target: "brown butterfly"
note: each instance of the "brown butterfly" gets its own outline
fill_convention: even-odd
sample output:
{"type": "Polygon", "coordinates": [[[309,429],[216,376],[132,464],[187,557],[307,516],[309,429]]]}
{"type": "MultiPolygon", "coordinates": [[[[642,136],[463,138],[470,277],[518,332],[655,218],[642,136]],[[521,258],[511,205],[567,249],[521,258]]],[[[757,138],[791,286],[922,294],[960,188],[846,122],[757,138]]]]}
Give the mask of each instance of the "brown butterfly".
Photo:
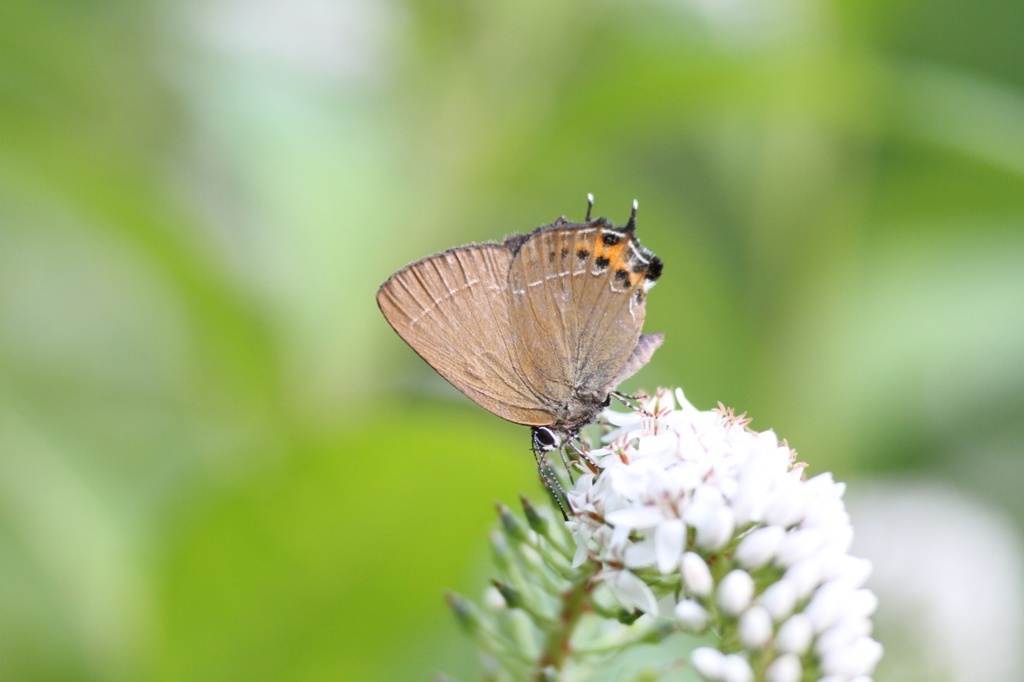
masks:
{"type": "Polygon", "coordinates": [[[637,202],[625,227],[617,227],[603,217],[590,219],[593,197],[589,196],[587,215],[583,223],[573,223],[562,217],[527,234],[514,234],[500,243],[475,244],[454,248],[412,263],[391,276],[378,290],[377,302],[386,319],[408,345],[449,382],[483,408],[511,422],[531,426],[534,453],[547,452],[578,436],[580,430],[608,405],[616,387],[646,364],[663,340],[663,334],[641,334],[647,293],[662,273],[662,260],[641,246],[635,235],[637,202]]]}

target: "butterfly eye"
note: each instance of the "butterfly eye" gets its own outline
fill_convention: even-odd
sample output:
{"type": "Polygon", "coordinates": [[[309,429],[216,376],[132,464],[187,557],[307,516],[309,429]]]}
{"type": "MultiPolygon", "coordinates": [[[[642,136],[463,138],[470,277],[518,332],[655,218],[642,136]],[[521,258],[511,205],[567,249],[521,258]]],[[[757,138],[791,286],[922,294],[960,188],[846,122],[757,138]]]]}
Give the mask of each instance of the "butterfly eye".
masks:
{"type": "Polygon", "coordinates": [[[533,429],[533,442],[535,451],[540,452],[548,452],[557,448],[560,444],[560,438],[553,430],[547,427],[538,427],[533,429]]]}

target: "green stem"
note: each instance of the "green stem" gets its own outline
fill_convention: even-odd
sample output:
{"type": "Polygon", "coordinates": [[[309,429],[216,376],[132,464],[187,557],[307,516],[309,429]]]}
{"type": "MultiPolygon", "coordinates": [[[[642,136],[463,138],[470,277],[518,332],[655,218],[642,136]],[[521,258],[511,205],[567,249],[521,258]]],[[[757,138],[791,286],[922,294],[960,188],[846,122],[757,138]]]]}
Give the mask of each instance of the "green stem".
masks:
{"type": "Polygon", "coordinates": [[[540,679],[542,672],[548,669],[561,670],[571,655],[570,642],[575,627],[584,613],[591,608],[589,598],[595,586],[593,578],[599,568],[598,564],[588,561],[580,569],[576,578],[561,596],[562,606],[555,626],[549,631],[545,647],[538,662],[534,679],[540,679]]]}

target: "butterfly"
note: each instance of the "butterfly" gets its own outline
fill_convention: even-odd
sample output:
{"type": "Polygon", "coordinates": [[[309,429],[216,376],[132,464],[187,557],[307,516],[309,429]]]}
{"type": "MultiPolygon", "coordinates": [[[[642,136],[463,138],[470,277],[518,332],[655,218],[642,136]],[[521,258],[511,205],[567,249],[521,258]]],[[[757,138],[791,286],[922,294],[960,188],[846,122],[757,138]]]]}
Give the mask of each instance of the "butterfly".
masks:
{"type": "Polygon", "coordinates": [[[445,379],[484,409],[509,421],[532,427],[531,438],[535,454],[550,451],[573,439],[609,404],[616,387],[643,367],[663,341],[663,334],[642,334],[647,293],[662,274],[662,262],[636,239],[637,201],[625,226],[620,228],[601,216],[592,220],[593,195],[588,195],[587,218],[580,224],[561,217],[526,234],[515,234],[501,241],[457,247],[419,260],[394,273],[377,291],[377,302],[384,316],[401,338],[445,379]]]}

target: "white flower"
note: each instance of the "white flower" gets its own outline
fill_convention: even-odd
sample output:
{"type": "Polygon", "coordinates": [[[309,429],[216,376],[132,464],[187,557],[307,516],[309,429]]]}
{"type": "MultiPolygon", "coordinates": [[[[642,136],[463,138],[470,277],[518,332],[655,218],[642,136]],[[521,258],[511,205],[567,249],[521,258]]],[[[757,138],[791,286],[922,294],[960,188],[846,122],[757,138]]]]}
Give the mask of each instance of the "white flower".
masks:
{"type": "Polygon", "coordinates": [[[772,634],[772,619],[765,607],[755,606],[743,612],[739,619],[739,631],[740,639],[747,649],[757,649],[766,645],[772,634]]]}
{"type": "Polygon", "coordinates": [[[740,615],[751,603],[754,593],[755,587],[753,579],[750,574],[741,569],[735,569],[724,577],[719,586],[717,598],[719,606],[726,615],[736,617],[740,615]]]}
{"type": "Polygon", "coordinates": [[[765,608],[777,624],[791,614],[797,602],[797,591],[795,585],[790,581],[783,579],[768,586],[757,598],[757,603],[765,608]]]}
{"type": "Polygon", "coordinates": [[[691,661],[694,667],[697,671],[704,679],[713,681],[724,680],[725,659],[725,655],[716,649],[709,647],[701,647],[694,650],[691,655],[691,661]]]}
{"type": "Polygon", "coordinates": [[[605,580],[609,589],[622,605],[631,610],[635,609],[646,613],[657,613],[657,602],[650,588],[634,574],[627,570],[617,570],[604,573],[605,580]]]}
{"type": "Polygon", "coordinates": [[[730,654],[725,657],[723,668],[723,678],[724,682],[753,682],[754,676],[752,668],[746,659],[740,655],[736,654],[730,654]]]}
{"type": "Polygon", "coordinates": [[[671,573],[679,568],[680,562],[684,547],[686,527],[682,519],[669,519],[656,524],[654,538],[658,570],[664,574],[671,573]]]}
{"type": "Polygon", "coordinates": [[[682,558],[682,581],[684,586],[689,593],[697,597],[708,597],[712,592],[714,582],[709,567],[701,556],[693,552],[686,552],[682,558]]]}
{"type": "Polygon", "coordinates": [[[769,682],[799,682],[802,672],[802,668],[799,657],[793,654],[783,654],[775,659],[767,668],[765,672],[765,679],[769,682]]]}
{"type": "Polygon", "coordinates": [[[747,657],[756,656],[768,681],[787,682],[807,676],[849,680],[871,674],[883,651],[870,635],[876,598],[863,587],[871,565],[848,554],[854,533],[842,499],[845,487],[826,472],[806,480],[794,452],[771,431],[756,433],[747,428],[748,420],[721,406],[713,411],[697,411],[680,392],[661,391],[642,405],[645,413],[605,413],[605,421],[614,427],[604,438],[605,447],[587,453],[593,473],[581,476],[567,496],[573,517],[569,524],[577,544],[574,566],[593,561],[613,597],[626,609],[656,616],[672,615],[681,630],[714,632],[743,650],[694,649],[690,660],[703,679],[742,682],[755,678],[747,657]]]}
{"type": "Polygon", "coordinates": [[[766,526],[753,531],[742,540],[736,551],[735,558],[740,565],[748,569],[757,569],[768,563],[774,557],[786,535],[785,529],[778,526],[766,526]]]}
{"type": "Polygon", "coordinates": [[[800,613],[794,615],[782,623],[776,636],[776,646],[780,652],[801,655],[806,652],[810,645],[813,635],[813,624],[810,618],[804,614],[800,613]]]}
{"type": "Polygon", "coordinates": [[[692,600],[684,599],[676,604],[674,611],[675,616],[686,630],[694,632],[700,632],[706,627],[709,619],[709,615],[707,611],[699,602],[692,600]]]}

